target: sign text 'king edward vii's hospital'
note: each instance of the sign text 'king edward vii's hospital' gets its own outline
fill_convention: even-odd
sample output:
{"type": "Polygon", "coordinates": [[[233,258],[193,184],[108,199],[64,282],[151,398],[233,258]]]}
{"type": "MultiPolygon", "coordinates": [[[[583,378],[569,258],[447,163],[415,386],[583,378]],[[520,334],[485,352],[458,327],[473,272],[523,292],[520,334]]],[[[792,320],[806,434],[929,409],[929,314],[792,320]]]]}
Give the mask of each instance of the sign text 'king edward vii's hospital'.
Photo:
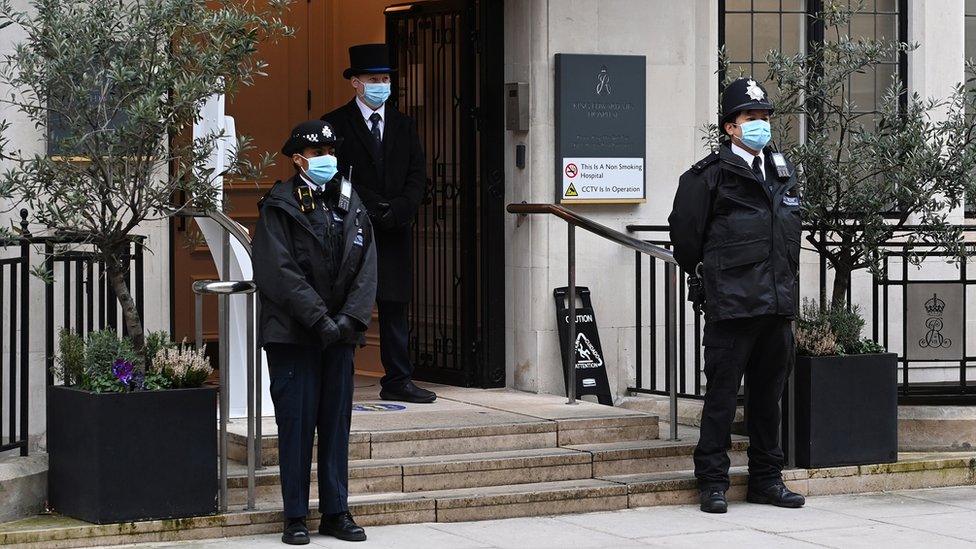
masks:
{"type": "Polygon", "coordinates": [[[556,178],[556,201],[563,203],[583,202],[620,203],[642,202],[646,197],[645,156],[646,134],[646,106],[645,60],[644,56],[556,54],[556,178]]]}

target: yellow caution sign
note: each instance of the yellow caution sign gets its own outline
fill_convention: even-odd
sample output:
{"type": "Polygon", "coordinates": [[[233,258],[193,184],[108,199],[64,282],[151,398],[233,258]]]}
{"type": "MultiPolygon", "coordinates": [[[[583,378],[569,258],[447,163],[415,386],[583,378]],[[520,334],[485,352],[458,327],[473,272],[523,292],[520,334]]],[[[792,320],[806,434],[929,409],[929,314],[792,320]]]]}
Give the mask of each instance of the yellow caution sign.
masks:
{"type": "Polygon", "coordinates": [[[566,197],[578,197],[579,195],[574,186],[573,183],[570,183],[568,188],[566,189],[565,194],[566,197]]]}

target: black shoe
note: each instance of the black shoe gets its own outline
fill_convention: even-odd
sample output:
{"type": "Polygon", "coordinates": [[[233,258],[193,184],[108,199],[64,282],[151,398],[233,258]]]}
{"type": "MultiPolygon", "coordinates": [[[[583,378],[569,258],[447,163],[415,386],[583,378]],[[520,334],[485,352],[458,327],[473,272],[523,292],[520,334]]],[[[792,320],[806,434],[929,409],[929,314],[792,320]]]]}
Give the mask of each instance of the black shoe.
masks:
{"type": "Polygon", "coordinates": [[[436,393],[416,386],[411,381],[407,381],[403,386],[395,390],[383,388],[380,392],[380,398],[384,400],[409,402],[412,403],[433,403],[436,399],[436,393]]]}
{"type": "Polygon", "coordinates": [[[707,513],[727,513],[728,506],[725,491],[721,489],[715,488],[700,491],[700,510],[707,513]]]}
{"type": "Polygon", "coordinates": [[[295,519],[287,519],[281,541],[286,544],[297,545],[304,545],[310,543],[309,533],[304,518],[297,518],[295,519]]]}
{"type": "Polygon", "coordinates": [[[762,504],[769,504],[780,507],[789,508],[799,508],[804,506],[805,502],[804,496],[791,491],[782,483],[778,483],[763,489],[754,489],[750,487],[748,491],[746,500],[751,503],[762,504]]]}
{"type": "Polygon", "coordinates": [[[329,535],[345,541],[365,541],[367,538],[364,529],[356,524],[349,512],[346,512],[333,515],[323,515],[319,527],[319,533],[323,535],[329,535]]]}

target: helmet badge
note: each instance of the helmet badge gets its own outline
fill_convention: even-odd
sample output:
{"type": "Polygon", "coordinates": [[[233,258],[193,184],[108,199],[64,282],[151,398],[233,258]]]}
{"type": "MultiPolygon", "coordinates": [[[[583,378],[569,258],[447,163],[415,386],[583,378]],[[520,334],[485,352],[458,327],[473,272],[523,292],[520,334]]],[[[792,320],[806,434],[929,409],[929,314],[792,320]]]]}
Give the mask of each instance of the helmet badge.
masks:
{"type": "Polygon", "coordinates": [[[757,85],[756,81],[751,79],[747,82],[747,86],[746,94],[753,100],[759,101],[764,100],[765,94],[761,88],[757,85]]]}

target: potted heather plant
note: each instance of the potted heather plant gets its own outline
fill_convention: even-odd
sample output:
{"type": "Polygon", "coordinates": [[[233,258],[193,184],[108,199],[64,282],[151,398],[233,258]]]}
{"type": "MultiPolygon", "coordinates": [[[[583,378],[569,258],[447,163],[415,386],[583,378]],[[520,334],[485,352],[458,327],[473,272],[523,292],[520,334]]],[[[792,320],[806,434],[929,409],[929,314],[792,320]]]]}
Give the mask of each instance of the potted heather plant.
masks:
{"type": "Polygon", "coordinates": [[[864,321],[857,307],[820,306],[814,301],[805,299],[795,326],[797,354],[795,369],[796,464],[808,468],[897,462],[897,354],[886,352],[881,345],[870,339],[861,337],[864,321]]]}
{"type": "Polygon", "coordinates": [[[134,367],[140,358],[131,340],[108,330],[93,332],[85,338],[70,331],[61,331],[54,376],[65,383],[48,391],[49,504],[60,513],[98,524],[117,522],[215,514],[217,493],[216,388],[203,385],[213,369],[203,352],[185,344],[173,345],[165,332],[150,332],[145,343],[150,358],[144,369],[134,367]],[[138,470],[138,481],[132,483],[121,477],[138,470]]]}

